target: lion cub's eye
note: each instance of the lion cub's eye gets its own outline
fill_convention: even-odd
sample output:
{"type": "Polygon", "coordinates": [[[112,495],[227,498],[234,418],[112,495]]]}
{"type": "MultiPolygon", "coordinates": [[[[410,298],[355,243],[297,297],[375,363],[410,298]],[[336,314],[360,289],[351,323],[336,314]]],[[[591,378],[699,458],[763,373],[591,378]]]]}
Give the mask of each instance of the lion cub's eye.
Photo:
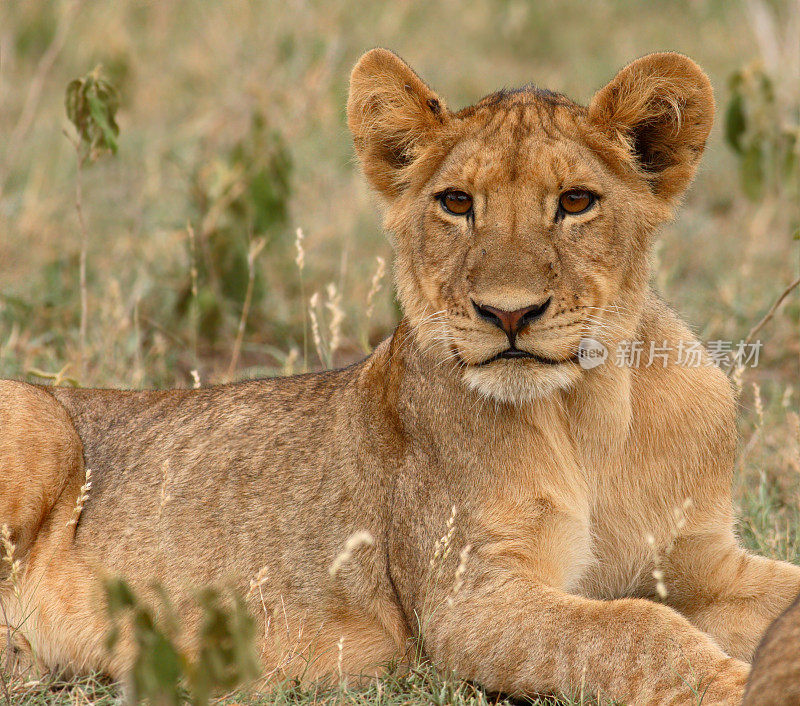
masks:
{"type": "Polygon", "coordinates": [[[440,202],[445,210],[450,213],[456,215],[466,215],[471,211],[473,203],[471,195],[463,191],[455,190],[451,190],[443,193],[439,198],[440,202]]]}
{"type": "Polygon", "coordinates": [[[588,210],[596,202],[596,196],[589,191],[577,189],[573,189],[562,193],[559,200],[559,208],[564,213],[573,215],[582,213],[588,210]]]}

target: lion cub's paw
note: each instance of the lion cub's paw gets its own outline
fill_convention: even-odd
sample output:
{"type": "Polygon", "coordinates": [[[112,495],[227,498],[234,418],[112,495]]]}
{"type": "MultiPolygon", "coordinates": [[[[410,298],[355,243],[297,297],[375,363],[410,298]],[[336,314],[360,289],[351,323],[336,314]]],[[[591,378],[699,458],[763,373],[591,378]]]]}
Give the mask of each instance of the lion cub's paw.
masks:
{"type": "Polygon", "coordinates": [[[745,687],[750,671],[750,666],[746,663],[729,657],[720,665],[720,669],[713,678],[698,688],[698,695],[696,703],[703,706],[736,706],[741,703],[745,687]]]}

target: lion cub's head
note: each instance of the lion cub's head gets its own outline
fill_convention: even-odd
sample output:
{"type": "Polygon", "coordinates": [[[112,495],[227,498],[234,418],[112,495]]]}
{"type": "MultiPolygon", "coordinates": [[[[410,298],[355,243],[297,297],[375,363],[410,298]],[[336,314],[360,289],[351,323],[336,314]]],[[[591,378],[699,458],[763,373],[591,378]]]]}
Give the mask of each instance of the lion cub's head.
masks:
{"type": "Polygon", "coordinates": [[[396,248],[396,277],[401,304],[424,349],[460,368],[465,382],[489,398],[518,403],[573,385],[586,372],[576,363],[580,340],[587,336],[609,343],[632,335],[647,286],[650,236],[666,218],[693,176],[712,123],[714,107],[711,85],[699,67],[687,57],[672,53],[652,54],[629,64],[583,108],[563,96],[533,87],[494,93],[473,106],[454,113],[398,56],[377,48],[364,55],[353,70],[348,107],[348,121],[366,178],[387,202],[386,224],[396,248]]]}

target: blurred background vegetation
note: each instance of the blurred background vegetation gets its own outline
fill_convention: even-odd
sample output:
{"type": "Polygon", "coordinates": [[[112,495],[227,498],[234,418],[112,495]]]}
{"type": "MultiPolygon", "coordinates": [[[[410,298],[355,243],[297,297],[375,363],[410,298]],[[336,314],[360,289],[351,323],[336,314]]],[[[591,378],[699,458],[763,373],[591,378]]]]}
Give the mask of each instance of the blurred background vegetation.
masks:
{"type": "MultiPolygon", "coordinates": [[[[390,247],[380,228],[377,202],[358,175],[344,118],[349,69],[362,51],[377,44],[398,50],[455,108],[471,103],[495,88],[533,81],[584,102],[626,62],[652,50],[674,49],[694,57],[712,77],[722,117],[733,96],[739,109],[718,120],[699,177],[677,222],[666,228],[657,252],[657,286],[707,339],[741,337],[797,268],[797,248],[790,235],[790,192],[781,190],[781,179],[758,178],[772,168],[756,162],[763,145],[798,106],[797,2],[729,2],[717,0],[642,3],[634,2],[415,2],[374,3],[326,2],[64,2],[28,0],[2,3],[0,132],[7,138],[0,146],[0,375],[26,376],[32,370],[79,376],[81,385],[189,385],[195,368],[204,382],[224,380],[247,288],[249,245],[258,238],[267,242],[254,264],[252,298],[237,376],[277,371],[289,351],[302,348],[304,309],[293,241],[298,226],[306,235],[305,298],[334,282],[346,312],[337,364],[357,357],[364,334],[373,343],[389,333],[398,315],[385,286],[365,332],[364,305],[378,254],[388,258],[390,247]],[[75,207],[76,154],[64,132],[74,136],[63,106],[67,83],[98,66],[118,94],[119,149],[115,157],[86,165],[82,177],[82,209],[87,231],[87,364],[81,377],[78,369],[80,229],[75,207]],[[767,106],[756,80],[770,76],[778,107],[767,106]],[[757,180],[736,175],[743,161],[757,180]],[[726,126],[738,153],[723,142],[726,126]]],[[[772,327],[765,355],[771,371],[787,380],[797,371],[798,339],[788,325],[797,310],[796,298],[772,327]]],[[[311,347],[309,366],[319,365],[311,347]]]]}
{"type": "MultiPolygon", "coordinates": [[[[381,231],[378,203],[358,174],[344,115],[349,70],[362,51],[377,45],[395,49],[456,109],[500,87],[535,82],[585,103],[624,63],[655,50],[678,50],[694,58],[712,77],[719,115],[699,174],[676,221],[664,228],[655,252],[654,284],[704,340],[742,340],[799,272],[798,113],[800,109],[800,4],[797,0],[537,1],[512,0],[355,2],[298,0],[253,1],[1,0],[0,19],[0,376],[92,386],[190,386],[195,371],[204,384],[287,371],[349,363],[390,332],[399,318],[387,275],[366,316],[378,256],[391,261],[390,244],[381,231]],[[115,93],[116,151],[83,156],[64,107],[68,83],[98,67],[115,93]],[[309,299],[318,291],[320,327],[338,326],[340,339],[318,356],[309,338],[309,299]],[[305,258],[302,274],[296,265],[296,229],[302,229],[305,258]],[[85,302],[81,290],[81,251],[85,243],[85,302]]],[[[744,514],[741,531],[750,545],[772,555],[799,559],[796,486],[800,467],[800,419],[797,414],[800,373],[800,306],[796,289],[758,334],[764,345],[758,367],[740,374],[742,449],[737,469],[738,500],[744,514]]]]}

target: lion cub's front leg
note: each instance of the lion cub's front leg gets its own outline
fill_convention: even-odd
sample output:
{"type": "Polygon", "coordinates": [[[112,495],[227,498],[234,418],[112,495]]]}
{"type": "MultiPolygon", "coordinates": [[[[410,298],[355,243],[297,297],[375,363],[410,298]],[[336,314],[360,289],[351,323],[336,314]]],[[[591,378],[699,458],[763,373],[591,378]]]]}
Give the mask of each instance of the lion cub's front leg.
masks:
{"type": "Polygon", "coordinates": [[[408,615],[416,615],[425,652],[437,666],[500,692],[529,695],[539,693],[592,693],[628,704],[697,704],[704,693],[702,704],[734,704],[740,701],[750,667],[724,653],[712,639],[669,606],[640,598],[596,600],[568,592],[575,585],[568,570],[580,557],[580,520],[543,495],[531,503],[539,511],[526,518],[519,505],[515,514],[503,513],[501,505],[491,505],[491,513],[503,519],[490,525],[484,513],[464,514],[466,526],[449,556],[450,565],[423,564],[406,541],[395,546],[399,591],[408,615]],[[423,584],[410,583],[407,576],[423,574],[423,584]],[[456,585],[445,579],[452,575],[456,585]]]}
{"type": "Polygon", "coordinates": [[[740,659],[750,661],[763,634],[772,621],[788,607],[800,591],[800,567],[787,563],[750,554],[737,544],[732,531],[718,530],[681,538],[676,543],[670,556],[667,575],[668,601],[695,625],[712,636],[727,653],[740,659]]]}
{"type": "Polygon", "coordinates": [[[516,694],[553,693],[574,693],[580,689],[629,704],[698,704],[734,704],[740,701],[749,670],[748,665],[725,655],[709,637],[691,625],[687,620],[668,607],[640,599],[597,601],[566,594],[529,578],[504,572],[488,566],[471,567],[471,579],[449,602],[446,595],[438,597],[421,620],[425,649],[438,666],[484,685],[487,689],[516,694]]]}

